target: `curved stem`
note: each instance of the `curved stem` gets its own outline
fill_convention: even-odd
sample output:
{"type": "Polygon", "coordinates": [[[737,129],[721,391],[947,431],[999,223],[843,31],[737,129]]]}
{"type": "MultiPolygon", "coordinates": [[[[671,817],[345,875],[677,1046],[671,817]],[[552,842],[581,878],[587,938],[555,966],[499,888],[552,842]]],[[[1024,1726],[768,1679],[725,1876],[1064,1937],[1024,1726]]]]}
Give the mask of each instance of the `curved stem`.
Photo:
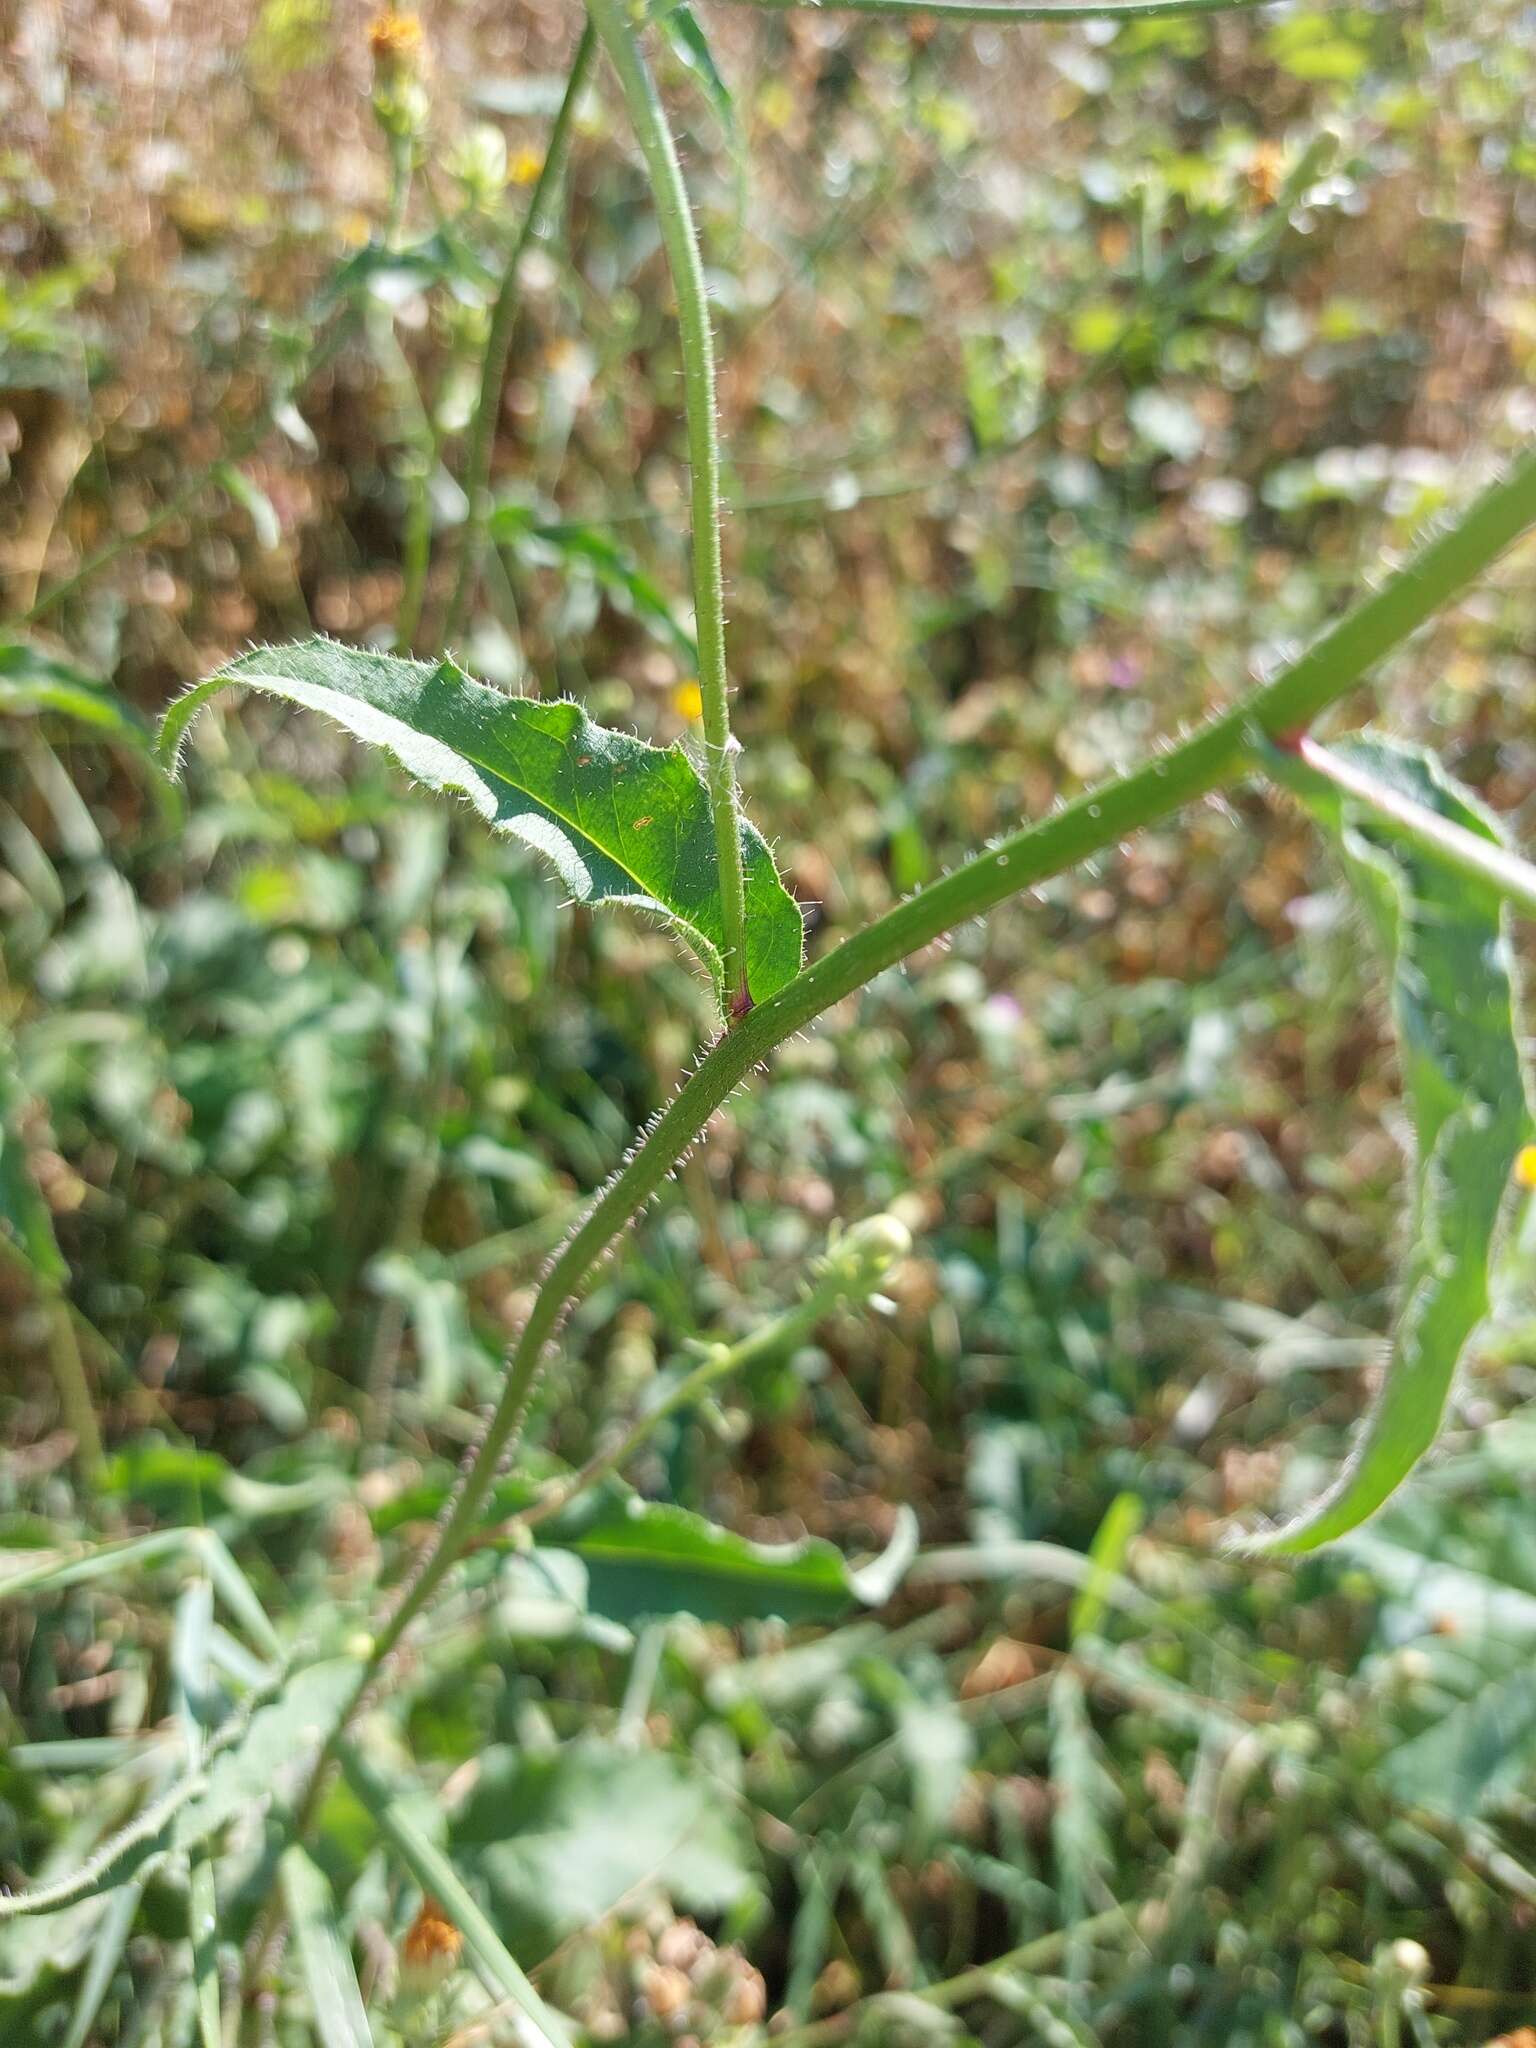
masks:
{"type": "Polygon", "coordinates": [[[696,1404],[717,1385],[807,1341],[833,1309],[866,1301],[892,1263],[909,1248],[910,1238],[901,1224],[889,1216],[877,1216],[855,1226],[823,1259],[817,1280],[806,1297],[732,1346],[716,1345],[657,1402],[634,1419],[622,1433],[536,1502],[498,1526],[477,1533],[465,1549],[479,1549],[540,1525],[565,1510],[572,1502],[623,1468],[669,1418],[696,1404]]]}
{"type": "Polygon", "coordinates": [[[778,1046],[881,972],[958,926],[1242,775],[1254,747],[1273,740],[1289,742],[1448,602],[1536,520],[1536,451],[1466,509],[1455,525],[1421,551],[1280,675],[1136,770],[1101,786],[965,862],[826,954],[714,1045],[555,1256],[507,1363],[502,1390],[484,1439],[433,1542],[376,1641],[373,1663],[387,1656],[469,1542],[506,1454],[514,1446],[552,1341],[608,1251],[655,1194],[731,1092],[778,1046]]]}
{"type": "Polygon", "coordinates": [[[728,705],[721,536],[722,507],[712,330],[698,240],[676,150],[661,103],[624,0],[589,0],[589,17],[617,73],[647,169],[676,298],[682,354],[690,475],[694,598],[707,779],[719,870],[724,941],[722,955],[728,1015],[739,1016],[748,1005],[744,875],[739,812],[728,705]]]}
{"type": "Polygon", "coordinates": [[[519,303],[519,274],[526,252],[545,226],[565,164],[576,109],[590,73],[596,38],[589,22],[583,31],[549,137],[544,160],[506,263],[490,319],[482,365],[480,387],[469,436],[463,482],[469,504],[456,580],[442,631],[445,645],[461,631],[483,554],[491,507],[489,491],[495,433],[519,303]]]}

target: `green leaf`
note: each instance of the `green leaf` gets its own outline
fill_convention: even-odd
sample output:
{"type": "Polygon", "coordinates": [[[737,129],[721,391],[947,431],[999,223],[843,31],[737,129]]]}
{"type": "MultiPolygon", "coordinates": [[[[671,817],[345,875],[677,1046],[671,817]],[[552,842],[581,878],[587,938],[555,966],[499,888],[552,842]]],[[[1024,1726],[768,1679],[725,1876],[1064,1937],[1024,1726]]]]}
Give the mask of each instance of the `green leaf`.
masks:
{"type": "MultiPolygon", "coordinates": [[[[167,714],[161,728],[161,758],[176,762],[190,720],[214,694],[234,684],[263,690],[328,714],[357,736],[388,749],[406,770],[433,790],[461,792],[492,828],[513,835],[547,857],[578,902],[626,904],[656,913],[680,930],[721,987],[718,873],[707,793],[694,763],[679,746],[662,749],[595,725],[575,702],[510,698],[470,679],[448,658],[433,666],[317,640],[244,655],[188,692],[167,714]]],[[[799,910],[780,882],[768,847],[754,828],[742,824],[746,872],[748,986],[761,1003],[799,972],[804,938],[799,910]]]]}
{"type": "Polygon", "coordinates": [[[740,1904],[757,1888],[748,1841],[716,1785],[663,1753],[628,1750],[596,1740],[581,1740],[548,1754],[497,1748],[485,1754],[474,1790],[451,1826],[453,1860],[483,1880],[491,1892],[499,1925],[513,1947],[535,1963],[569,1935],[590,1925],[638,1887],[655,1882],[682,1909],[714,1916],[740,1904]]]}
{"type": "Polygon", "coordinates": [[[268,552],[278,549],[282,543],[282,527],[280,518],[267,493],[235,463],[227,462],[219,465],[216,474],[221,487],[249,516],[259,547],[268,552]]]}
{"type": "Polygon", "coordinates": [[[1092,1540],[1088,1555],[1090,1575],[1074,1599],[1070,1613],[1069,1634],[1071,1639],[1096,1633],[1110,1604],[1130,1545],[1140,1531],[1144,1518],[1143,1503],[1138,1495],[1123,1491],[1112,1500],[1092,1540]]]}
{"type": "Polygon", "coordinates": [[[716,120],[730,153],[734,172],[735,208],[738,221],[744,216],[746,192],[746,154],[744,138],[731,91],[718,68],[710,44],[688,0],[655,0],[651,18],[677,61],[692,75],[716,120]]]}
{"type": "Polygon", "coordinates": [[[463,237],[446,226],[402,248],[377,239],[366,244],[339,264],[321,298],[327,308],[341,301],[374,296],[393,306],[416,293],[446,284],[460,295],[477,299],[494,288],[497,280],[463,237]]]}
{"type": "Polygon", "coordinates": [[[68,1269],[55,1237],[51,1213],[31,1175],[17,1123],[21,1097],[4,1043],[0,1041],[0,1229],[12,1239],[37,1277],[57,1289],[68,1280],[68,1269]]]}
{"type": "Polygon", "coordinates": [[[1449,1650],[1464,1667],[1456,1676],[1465,1697],[1448,1699],[1440,1691],[1432,1724],[1390,1749],[1375,1772],[1394,1797],[1409,1808],[1430,1810],[1460,1823],[1528,1789],[1536,1762],[1536,1675],[1532,1669],[1529,1644],[1503,1646],[1505,1670],[1491,1670],[1487,1641],[1465,1646],[1441,1641],[1434,1645],[1443,1655],[1435,1676],[1444,1684],[1443,1653],[1449,1650]]]}
{"type": "Polygon", "coordinates": [[[294,1672],[277,1698],[257,1709],[237,1739],[212,1760],[196,1798],[174,1819],[175,1846],[187,1848],[200,1843],[229,1821],[272,1797],[276,1785],[296,1759],[317,1751],[330,1736],[355,1698],[360,1667],[352,1659],[329,1659],[294,1672]]]}
{"type": "Polygon", "coordinates": [[[311,1665],[294,1674],[277,1698],[266,1703],[254,1694],[206,1740],[207,1769],[186,1769],[164,1795],[148,1804],[72,1871],[13,1894],[0,1893],[0,1922],[95,1899],[174,1851],[192,1852],[237,1815],[245,1815],[271,1797],[287,1768],[328,1738],[355,1699],[360,1666],[346,1658],[311,1665]]]}
{"type": "Polygon", "coordinates": [[[207,1857],[197,1857],[192,1864],[188,1895],[188,1916],[196,2010],[201,2048],[222,2048],[223,2035],[217,1949],[217,1898],[213,1868],[207,1857]]]}
{"type": "Polygon", "coordinates": [[[462,1935],[480,1980],[495,2001],[507,2000],[518,2007],[528,2025],[523,2031],[547,2048],[567,2048],[569,2030],[540,1997],[465,1884],[447,1855],[422,1831],[406,1802],[381,1780],[352,1744],[343,1742],[339,1750],[346,1779],[424,1892],[435,1898],[462,1935]]]}
{"type": "Polygon", "coordinates": [[[684,1612],[703,1620],[736,1623],[750,1618],[775,1617],[788,1622],[828,1621],[858,1604],[878,1605],[887,1599],[911,1558],[915,1541],[915,1520],[903,1515],[886,1554],[861,1570],[852,1568],[837,1547],[817,1537],[778,1545],[755,1543],[681,1507],[644,1501],[624,1488],[609,1487],[578,1500],[562,1515],[536,1528],[539,1544],[572,1552],[587,1569],[587,1609],[621,1623],[684,1612]]]}
{"type": "Polygon", "coordinates": [[[61,1555],[58,1551],[0,1551],[0,1600],[94,1582],[135,1566],[157,1565],[183,1552],[206,1572],[221,1599],[265,1654],[278,1660],[283,1648],[251,1585],[216,1531],[197,1527],[156,1531],[144,1536],[110,1542],[61,1555]]]}
{"type": "Polygon", "coordinates": [[[188,1757],[195,1763],[201,1761],[204,1736],[217,1720],[220,1694],[210,1678],[209,1663],[213,1623],[213,1589],[210,1579],[196,1577],[183,1590],[175,1607],[170,1655],[171,1705],[182,1731],[188,1757]]]}
{"type": "Polygon", "coordinates": [[[142,1884],[125,1885],[108,1894],[91,1944],[89,1958],[81,1980],[68,2030],[60,2048],[85,2048],[102,2005],[110,1989],[139,1908],[143,1890],[142,1884]]]}
{"type": "Polygon", "coordinates": [[[186,1547],[191,1531],[176,1529],[107,1543],[62,1555],[57,1551],[16,1550],[0,1551],[0,1599],[9,1599],[45,1590],[54,1591],[104,1578],[133,1565],[158,1563],[186,1547]]]}
{"type": "Polygon", "coordinates": [[[334,1900],[326,1879],[301,1846],[295,1842],[281,1854],[279,1869],[284,1900],[298,1949],[300,1965],[310,2002],[314,2036],[328,2048],[374,2048],[349,1948],[338,1925],[334,1900]]]}
{"type": "MultiPolygon", "coordinates": [[[[1103,1752],[1089,1718],[1082,1681],[1074,1670],[1063,1668],[1053,1680],[1049,1696],[1050,1772],[1054,1803],[1051,1821],[1051,1840],[1063,1920],[1068,1926],[1081,1921],[1109,1888],[1116,1866],[1110,1828],[1121,1804],[1121,1793],[1103,1758],[1103,1752]]],[[[1069,1960],[1075,1960],[1075,1946],[1068,1951],[1069,1960]]]]}
{"type": "Polygon", "coordinates": [[[4,640],[0,642],[0,715],[61,714],[143,749],[150,737],[139,719],[97,679],[24,641],[4,640]]]}
{"type": "MultiPolygon", "coordinates": [[[[1435,1440],[1463,1349],[1488,1310],[1490,1254],[1514,1162],[1530,1126],[1517,1040],[1517,1021],[1500,886],[1425,841],[1408,837],[1398,817],[1382,814],[1292,755],[1270,751],[1265,761],[1332,835],[1389,965],[1391,1009],[1416,1145],[1408,1251],[1390,1360],[1380,1393],[1339,1480],[1293,1522],[1252,1542],[1260,1550],[1299,1554],[1340,1537],[1369,1517],[1388,1499],[1435,1440]]],[[[1460,829],[1498,844],[1497,823],[1426,754],[1373,736],[1335,750],[1357,783],[1378,785],[1460,829]]]]}
{"type": "Polygon", "coordinates": [[[642,571],[632,554],[600,529],[585,523],[542,520],[525,504],[508,501],[495,508],[488,527],[491,537],[537,559],[539,555],[583,562],[620,609],[631,613],[677,653],[693,672],[699,664],[696,640],[683,628],[661,589],[642,571]]]}

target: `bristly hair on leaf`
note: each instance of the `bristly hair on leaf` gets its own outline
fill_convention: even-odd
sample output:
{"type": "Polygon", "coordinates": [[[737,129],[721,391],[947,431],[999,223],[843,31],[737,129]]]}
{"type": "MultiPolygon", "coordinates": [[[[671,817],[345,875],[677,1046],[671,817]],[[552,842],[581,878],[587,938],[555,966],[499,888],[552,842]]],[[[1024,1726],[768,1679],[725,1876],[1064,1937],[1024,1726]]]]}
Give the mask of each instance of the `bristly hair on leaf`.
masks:
{"type": "MultiPolygon", "coordinates": [[[[546,857],[575,902],[636,907],[660,915],[704,962],[723,1005],[719,872],[708,794],[698,769],[681,744],[662,748],[598,725],[573,701],[509,697],[469,677],[450,657],[428,664],[319,639],[246,653],[190,689],[166,713],[159,737],[160,760],[175,775],[191,721],[213,696],[234,685],[257,689],[326,714],[357,737],[385,749],[412,776],[431,790],[461,794],[493,829],[509,834],[546,857]]],[[[804,923],[760,832],[743,820],[741,834],[746,890],[748,987],[754,1003],[766,1000],[800,972],[804,923]]]]}

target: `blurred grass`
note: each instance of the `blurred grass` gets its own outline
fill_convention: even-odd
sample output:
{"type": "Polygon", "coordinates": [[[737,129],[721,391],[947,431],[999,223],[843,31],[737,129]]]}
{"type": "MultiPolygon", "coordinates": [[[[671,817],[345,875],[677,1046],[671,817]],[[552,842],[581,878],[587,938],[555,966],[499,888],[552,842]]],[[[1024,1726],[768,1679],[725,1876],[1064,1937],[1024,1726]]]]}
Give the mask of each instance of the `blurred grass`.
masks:
{"type": "MultiPolygon", "coordinates": [[[[605,2038],[714,2038],[784,2005],[804,2025],[884,1991],[935,1993],[862,2013],[871,2040],[920,2039],[953,2002],[976,2037],[1208,2043],[1486,2039],[1530,2021],[1535,1997],[1530,1392],[1530,1225],[1512,1230],[1500,1314],[1442,1460],[1361,1540],[1297,1571],[1224,1559],[1222,1521],[1303,1497],[1337,1455],[1388,1321],[1402,1161],[1375,977],[1324,856],[1281,811],[1246,796],[1147,839],[866,990],[740,1099],[576,1317],[536,1418],[542,1450],[578,1464],[699,1337],[740,1338],[785,1304],[830,1224],[894,1206],[919,1239],[881,1319],[843,1322],[654,1439],[635,1479],[760,1539],[812,1533],[873,1551],[910,1502],[928,1544],[1034,1545],[1005,1577],[909,1585],[888,1616],[816,1638],[673,1623],[646,1658],[495,1559],[440,1613],[388,1721],[460,1813],[481,1759],[596,1741],[616,1785],[638,1734],[660,1758],[644,1796],[687,1807],[694,1771],[732,1822],[712,1865],[618,1897],[592,1933],[549,1922],[538,1988],[605,2038]],[[1118,1566],[1134,1591],[1075,1634],[1070,1568],[1128,1494],[1145,1513],[1118,1566]],[[936,1990],[1015,1947],[1035,1957],[1017,2012],[936,1990]],[[1428,1951],[1429,1997],[1393,1974],[1400,1940],[1428,1951]]],[[[820,940],[1230,693],[1530,431],[1533,28],[1528,9],[1438,4],[1006,35],[723,12],[708,24],[753,166],[746,208],[710,109],[671,75],[716,301],[733,499],[727,566],[745,792],[820,940]],[[1272,221],[1287,168],[1321,136],[1333,167],[1272,221]]],[[[657,933],[565,909],[532,864],[316,726],[255,704],[206,732],[183,833],[132,749],[45,714],[0,728],[4,984],[28,1157],[68,1264],[71,1316],[107,1447],[97,1486],[78,1490],[46,1360],[50,1310],[0,1264],[0,1505],[8,1547],[202,1521],[226,1540],[289,1643],[345,1636],[410,1549],[390,1506],[442,1486],[561,1219],[613,1166],[699,1040],[704,996],[657,933]]],[[[302,383],[314,295],[378,225],[386,190],[360,31],[291,0],[256,11],[22,9],[4,91],[0,562],[11,614],[179,495],[232,442],[259,500],[211,486],[50,613],[35,640],[147,715],[252,637],[387,632],[408,506],[391,383],[356,330],[302,383]]],[[[532,270],[496,459],[513,538],[462,650],[476,671],[667,740],[689,712],[678,365],[646,196],[605,93],[579,120],[565,230],[532,270]],[[560,526],[623,543],[620,575],[560,526]]],[[[6,1879],[78,1863],[163,1762],[174,1568],[0,1607],[0,1862],[6,1879]],[[104,1781],[60,1767],[64,1742],[116,1742],[104,1781]]],[[[1393,665],[1393,722],[1432,743],[1531,840],[1536,761],[1528,554],[1393,665]]],[[[475,118],[536,155],[572,21],[472,6],[428,14],[435,167],[414,228],[465,184],[475,118]]],[[[384,1872],[365,1814],[339,1788],[312,1848],[377,1989],[421,1901],[384,1872]]],[[[157,1872],[88,2039],[168,2039],[185,1989],[169,1957],[187,1912],[175,1870],[157,1872]]],[[[478,314],[464,271],[403,293],[396,324],[451,449],[478,314]]],[[[63,2040],[94,1922],[8,1934],[1,1973],[18,2039],[63,2040]]],[[[459,2038],[477,1996],[462,1972],[416,2016],[388,2007],[403,2040],[459,2038]]],[[[255,1875],[220,1871],[220,1908],[240,1935],[255,1875]]],[[[505,244],[500,196],[471,222],[479,250],[505,244]]]]}

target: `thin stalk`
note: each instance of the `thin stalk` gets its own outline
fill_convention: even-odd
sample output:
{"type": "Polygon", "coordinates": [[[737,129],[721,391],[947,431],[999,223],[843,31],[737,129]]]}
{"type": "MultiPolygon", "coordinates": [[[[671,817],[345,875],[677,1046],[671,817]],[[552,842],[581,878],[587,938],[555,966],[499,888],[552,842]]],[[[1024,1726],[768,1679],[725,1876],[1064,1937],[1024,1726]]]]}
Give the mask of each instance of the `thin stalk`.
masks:
{"type": "Polygon", "coordinates": [[[624,1467],[666,1421],[697,1402],[712,1388],[809,1339],[823,1319],[838,1306],[866,1301],[894,1260],[903,1255],[910,1241],[904,1228],[893,1218],[880,1216],[857,1225],[827,1256],[821,1273],[805,1298],[732,1346],[716,1346],[655,1405],[636,1418],[622,1434],[542,1498],[500,1526],[479,1534],[467,1548],[482,1548],[549,1520],[581,1495],[624,1467]]]}
{"type": "MultiPolygon", "coordinates": [[[[23,623],[31,623],[46,615],[118,558],[151,538],[156,532],[193,507],[217,480],[220,469],[252,450],[260,434],[249,434],[239,437],[189,483],[132,531],[115,537],[86,558],[75,571],[39,594],[21,617],[23,623]]],[[[269,421],[264,417],[262,423],[263,431],[269,421]]]]}
{"type": "MultiPolygon", "coordinates": [[[[1303,769],[1325,780],[1344,796],[1369,811],[1396,834],[1462,874],[1493,888],[1527,916],[1536,916],[1536,866],[1504,846],[1436,814],[1365,770],[1304,736],[1294,751],[1303,769]]],[[[1284,783],[1286,755],[1276,752],[1272,772],[1284,783]]]]}
{"type": "Polygon", "coordinates": [[[430,485],[438,459],[437,430],[413,368],[395,330],[393,312],[379,303],[370,308],[371,342],[381,368],[393,386],[406,454],[397,471],[406,488],[407,502],[402,548],[402,591],[396,619],[394,646],[397,652],[411,652],[422,614],[430,565],[432,531],[430,485]]]}
{"type": "Polygon", "coordinates": [[[740,819],[728,702],[721,539],[722,503],[712,330],[697,234],[670,127],[624,0],[589,0],[589,17],[618,76],[648,174],[676,299],[682,356],[690,475],[694,602],[707,784],[720,878],[724,991],[730,1017],[739,1017],[748,1008],[745,894],[740,819]]]}
{"type": "Polygon", "coordinates": [[[835,947],[716,1042],[556,1255],[507,1362],[501,1394],[482,1443],[433,1542],[377,1639],[372,1662],[385,1658],[432,1595],[474,1531],[504,1459],[515,1445],[549,1348],[611,1246],[652,1198],[725,1100],[773,1050],[837,1002],[945,933],[1243,775],[1253,749],[1268,740],[1290,741],[1446,604],[1536,520],[1536,454],[1534,450],[1432,541],[1281,674],[1134,771],[1100,786],[967,861],[835,947]]]}
{"type": "MultiPolygon", "coordinates": [[[[402,588],[396,616],[393,646],[397,653],[411,653],[419,629],[430,569],[432,536],[431,479],[438,461],[438,436],[432,414],[408,357],[396,334],[393,311],[374,301],[369,308],[369,339],[380,367],[393,386],[403,424],[407,458],[397,466],[397,475],[406,488],[406,509],[402,539],[402,588]]],[[[386,250],[398,248],[405,226],[416,164],[416,145],[411,133],[391,128],[388,133],[390,176],[383,240],[386,250]]]]}
{"type": "Polygon", "coordinates": [[[516,238],[508,256],[490,318],[482,364],[480,387],[469,434],[463,484],[469,502],[456,580],[443,628],[443,642],[450,643],[460,631],[483,555],[491,504],[489,490],[495,434],[519,303],[519,271],[529,248],[545,227],[565,165],[576,108],[587,83],[595,50],[595,32],[588,22],[578,44],[561,103],[551,129],[545,155],[516,238]]]}

